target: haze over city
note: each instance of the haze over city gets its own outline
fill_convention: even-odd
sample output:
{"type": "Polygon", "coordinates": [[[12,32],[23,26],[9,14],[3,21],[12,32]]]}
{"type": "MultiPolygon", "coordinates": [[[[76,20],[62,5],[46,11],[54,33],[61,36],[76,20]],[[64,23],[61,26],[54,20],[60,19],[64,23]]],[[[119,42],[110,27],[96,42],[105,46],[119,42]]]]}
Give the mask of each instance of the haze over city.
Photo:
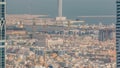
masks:
{"type": "MultiPolygon", "coordinates": [[[[94,16],[98,15],[96,16],[103,15],[115,15],[116,13],[115,9],[116,10],[115,6],[116,8],[115,2],[116,4],[116,0],[63,0],[63,15],[68,17],[69,18],[76,18],[78,16],[94,16]]],[[[57,0],[7,0],[7,14],[29,14],[27,13],[34,14],[47,14],[51,16],[49,17],[56,17],[57,15],[57,0]]]]}
{"type": "Polygon", "coordinates": [[[116,1],[117,0],[6,0],[0,0],[0,54],[0,68],[115,68],[119,68],[120,66],[120,42],[119,44],[120,38],[120,0],[116,1]],[[6,5],[7,7],[7,12],[6,9],[6,5]]]}

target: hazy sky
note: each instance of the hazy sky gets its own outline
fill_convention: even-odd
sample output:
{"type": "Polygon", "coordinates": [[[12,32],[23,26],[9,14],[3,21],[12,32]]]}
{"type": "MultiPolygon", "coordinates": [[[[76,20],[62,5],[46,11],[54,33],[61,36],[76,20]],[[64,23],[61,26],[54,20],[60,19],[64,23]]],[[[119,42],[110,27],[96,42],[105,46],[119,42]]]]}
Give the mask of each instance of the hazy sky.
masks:
{"type": "MultiPolygon", "coordinates": [[[[116,1],[115,3],[116,0],[63,0],[63,15],[66,16],[74,16],[72,17],[83,15],[115,15],[115,11],[116,7],[115,5],[116,1]]],[[[29,13],[34,14],[47,14],[54,17],[55,16],[57,15],[57,0],[7,0],[7,13],[10,14],[25,14],[29,13]]]]}

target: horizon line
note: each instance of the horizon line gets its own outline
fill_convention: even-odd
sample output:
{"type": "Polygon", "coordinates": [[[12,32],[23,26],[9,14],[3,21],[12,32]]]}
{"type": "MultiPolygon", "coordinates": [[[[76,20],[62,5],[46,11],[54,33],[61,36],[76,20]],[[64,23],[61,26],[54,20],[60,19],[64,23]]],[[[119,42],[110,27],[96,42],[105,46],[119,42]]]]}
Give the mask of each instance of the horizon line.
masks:
{"type": "Polygon", "coordinates": [[[88,17],[92,18],[99,17],[116,17],[116,15],[97,15],[93,16],[76,16],[81,18],[88,17]]]}

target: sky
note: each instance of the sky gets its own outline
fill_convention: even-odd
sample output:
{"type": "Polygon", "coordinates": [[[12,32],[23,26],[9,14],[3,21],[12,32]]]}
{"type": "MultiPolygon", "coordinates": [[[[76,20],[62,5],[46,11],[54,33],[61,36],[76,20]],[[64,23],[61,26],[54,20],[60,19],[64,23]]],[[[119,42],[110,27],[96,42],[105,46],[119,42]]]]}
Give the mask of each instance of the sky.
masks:
{"type": "MultiPolygon", "coordinates": [[[[98,15],[115,15],[116,11],[115,12],[116,8],[116,0],[63,0],[63,15],[69,17],[85,16],[98,15]]],[[[7,0],[7,14],[29,14],[27,13],[32,14],[41,14],[39,15],[46,14],[50,16],[53,17],[57,16],[57,0],[7,0]]]]}

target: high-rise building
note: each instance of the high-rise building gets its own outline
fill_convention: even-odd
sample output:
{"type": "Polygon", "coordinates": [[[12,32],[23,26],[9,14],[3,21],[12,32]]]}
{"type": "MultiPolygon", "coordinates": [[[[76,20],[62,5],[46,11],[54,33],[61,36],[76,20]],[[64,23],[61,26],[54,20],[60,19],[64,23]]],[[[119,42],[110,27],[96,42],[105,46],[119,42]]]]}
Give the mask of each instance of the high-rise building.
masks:
{"type": "Polygon", "coordinates": [[[58,17],[56,17],[57,22],[58,21],[62,21],[66,20],[66,17],[63,17],[62,14],[62,7],[63,3],[62,5],[62,0],[58,0],[58,17]]]}
{"type": "Polygon", "coordinates": [[[120,68],[120,0],[117,0],[116,4],[117,2],[117,15],[116,28],[116,55],[117,53],[116,60],[116,68],[120,68]]]}
{"type": "Polygon", "coordinates": [[[62,0],[58,0],[58,17],[62,17],[62,0]]]}
{"type": "Polygon", "coordinates": [[[98,37],[99,41],[103,41],[112,40],[113,39],[113,35],[111,34],[113,34],[113,30],[109,29],[100,29],[99,32],[99,36],[98,37]]]}
{"type": "Polygon", "coordinates": [[[5,15],[6,7],[5,9],[6,5],[6,1],[4,0],[0,0],[0,68],[5,68],[5,42],[6,34],[5,36],[6,30],[6,26],[5,23],[6,25],[5,19],[5,15]]]}

